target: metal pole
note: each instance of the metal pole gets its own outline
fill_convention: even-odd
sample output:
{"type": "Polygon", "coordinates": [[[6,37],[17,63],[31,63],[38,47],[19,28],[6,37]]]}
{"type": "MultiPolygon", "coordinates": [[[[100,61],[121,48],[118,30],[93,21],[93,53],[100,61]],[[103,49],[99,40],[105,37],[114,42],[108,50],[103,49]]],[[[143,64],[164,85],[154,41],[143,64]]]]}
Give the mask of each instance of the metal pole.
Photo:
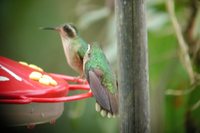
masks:
{"type": "Polygon", "coordinates": [[[120,129],[121,133],[150,133],[150,127],[149,98],[148,63],[148,54],[147,39],[146,16],[146,11],[145,0],[116,0],[115,6],[116,4],[117,28],[118,46],[119,60],[118,64],[119,72],[119,101],[120,107],[119,105],[120,121],[120,129]]]}

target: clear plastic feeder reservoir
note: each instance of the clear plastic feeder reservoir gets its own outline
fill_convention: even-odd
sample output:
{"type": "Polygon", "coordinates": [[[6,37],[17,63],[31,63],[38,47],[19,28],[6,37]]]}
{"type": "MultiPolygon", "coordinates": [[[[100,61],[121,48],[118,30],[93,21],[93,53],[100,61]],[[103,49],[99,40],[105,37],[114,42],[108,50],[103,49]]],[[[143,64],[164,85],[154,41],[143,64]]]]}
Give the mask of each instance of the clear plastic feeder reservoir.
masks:
{"type": "Polygon", "coordinates": [[[63,75],[48,73],[44,72],[41,68],[37,66],[32,64],[28,64],[24,62],[17,62],[10,59],[4,57],[0,57],[0,117],[3,122],[6,126],[14,126],[33,125],[48,122],[53,122],[63,113],[64,107],[64,102],[79,100],[93,96],[92,95],[89,86],[84,80],[72,77],[63,75]],[[71,96],[67,96],[70,89],[71,90],[85,90],[88,92],[71,96]],[[78,84],[68,84],[68,82],[75,82],[78,84]]]}

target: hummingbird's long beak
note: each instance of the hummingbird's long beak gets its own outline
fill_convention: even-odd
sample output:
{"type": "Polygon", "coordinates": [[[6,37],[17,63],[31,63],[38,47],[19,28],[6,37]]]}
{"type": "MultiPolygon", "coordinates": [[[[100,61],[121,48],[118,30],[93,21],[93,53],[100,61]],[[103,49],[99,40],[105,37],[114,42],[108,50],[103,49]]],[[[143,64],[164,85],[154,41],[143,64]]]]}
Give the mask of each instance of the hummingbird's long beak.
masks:
{"type": "Polygon", "coordinates": [[[59,28],[55,27],[57,28],[51,27],[40,27],[41,30],[50,30],[59,31],[59,28]]]}

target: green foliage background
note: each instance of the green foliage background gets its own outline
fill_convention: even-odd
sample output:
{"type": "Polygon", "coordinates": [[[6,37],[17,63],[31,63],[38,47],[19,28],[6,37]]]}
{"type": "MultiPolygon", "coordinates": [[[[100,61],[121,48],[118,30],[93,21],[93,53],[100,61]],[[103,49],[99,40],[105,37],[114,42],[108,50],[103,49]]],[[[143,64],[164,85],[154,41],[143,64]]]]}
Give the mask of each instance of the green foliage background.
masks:
{"type": "MultiPolygon", "coordinates": [[[[70,75],[77,75],[67,64],[62,47],[60,38],[58,34],[51,31],[45,31],[39,30],[39,27],[52,26],[56,26],[67,22],[74,23],[80,31],[82,37],[90,43],[96,41],[100,43],[103,48],[115,71],[117,71],[116,63],[117,63],[116,26],[114,16],[115,16],[113,8],[106,1],[90,0],[75,1],[73,0],[47,0],[35,1],[31,0],[27,1],[1,0],[0,5],[0,16],[1,20],[0,31],[0,55],[19,61],[21,60],[38,65],[48,72],[60,73],[70,75]]],[[[181,90],[190,89],[190,84],[188,76],[180,60],[180,50],[175,33],[168,15],[165,4],[165,0],[152,0],[147,2],[147,16],[148,34],[149,56],[150,87],[151,109],[151,127],[153,133],[167,132],[165,133],[187,132],[186,127],[188,124],[186,120],[188,109],[200,99],[199,86],[191,94],[176,96],[166,95],[166,90],[170,89],[177,90],[181,90]]],[[[118,119],[110,119],[102,118],[99,114],[95,112],[94,107],[95,100],[92,98],[86,100],[75,102],[65,103],[65,110],[60,118],[52,125],[48,123],[39,125],[30,130],[25,127],[14,127],[15,132],[37,132],[60,133],[64,132],[75,133],[91,132],[100,133],[115,133],[119,131],[118,119]]],[[[182,28],[186,25],[188,13],[187,5],[189,0],[177,1],[176,14],[182,28]]],[[[193,126],[199,131],[200,125],[200,109],[198,108],[191,113],[189,124],[194,122],[193,126]]],[[[195,31],[196,34],[200,33],[198,24],[195,31]]],[[[197,22],[199,22],[199,16],[197,16],[197,22]]],[[[193,128],[187,128],[188,129],[192,131],[193,128]]]]}

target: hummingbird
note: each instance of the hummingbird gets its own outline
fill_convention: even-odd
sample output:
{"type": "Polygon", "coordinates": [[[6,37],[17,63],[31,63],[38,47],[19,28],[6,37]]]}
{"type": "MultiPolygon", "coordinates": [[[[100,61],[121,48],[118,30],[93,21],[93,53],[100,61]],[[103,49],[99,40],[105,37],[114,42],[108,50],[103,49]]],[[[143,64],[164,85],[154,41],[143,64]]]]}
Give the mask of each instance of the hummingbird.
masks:
{"type": "Polygon", "coordinates": [[[89,84],[94,97],[95,97],[96,101],[96,111],[100,113],[103,117],[107,116],[108,118],[115,117],[118,113],[118,93],[117,82],[114,74],[105,55],[100,47],[96,43],[92,45],[88,45],[88,48],[85,54],[83,62],[83,66],[84,74],[89,84]]]}
{"type": "Polygon", "coordinates": [[[70,24],[65,24],[54,28],[52,27],[45,27],[41,29],[48,30],[53,30],[57,31],[60,35],[62,42],[62,46],[63,44],[64,51],[67,61],[69,65],[72,69],[80,74],[80,77],[83,77],[83,59],[88,47],[88,43],[82,39],[77,29],[74,25],[70,24]]]}

